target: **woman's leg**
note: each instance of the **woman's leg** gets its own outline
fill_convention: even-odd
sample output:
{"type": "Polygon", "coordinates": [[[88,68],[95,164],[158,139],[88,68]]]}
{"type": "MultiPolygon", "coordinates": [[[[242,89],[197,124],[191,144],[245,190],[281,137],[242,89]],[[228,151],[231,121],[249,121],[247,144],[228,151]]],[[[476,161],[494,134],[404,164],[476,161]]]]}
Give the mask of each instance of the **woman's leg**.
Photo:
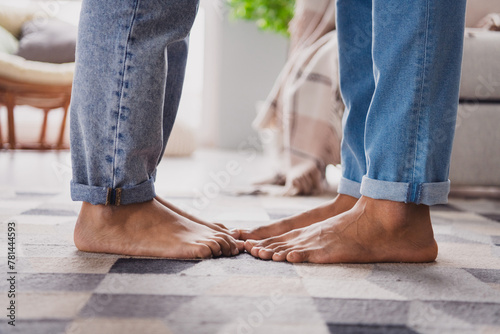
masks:
{"type": "Polygon", "coordinates": [[[433,234],[428,205],[446,202],[449,188],[448,171],[457,108],[464,27],[465,0],[420,0],[405,2],[394,0],[373,0],[373,37],[372,52],[375,89],[366,120],[364,139],[366,163],[366,173],[361,182],[361,197],[352,209],[342,214],[319,223],[259,242],[247,241],[244,247],[256,257],[278,261],[328,263],[349,262],[431,262],[437,257],[437,247],[433,234]]]}
{"type": "Polygon", "coordinates": [[[366,122],[365,147],[367,162],[367,172],[362,181],[361,192],[366,197],[409,203],[432,205],[447,202],[449,190],[448,176],[458,103],[464,29],[465,0],[421,0],[409,2],[374,0],[373,64],[377,83],[366,122]]]}
{"type": "Polygon", "coordinates": [[[77,49],[77,62],[73,90],[71,118],[71,145],[73,165],[72,199],[84,202],[75,230],[75,243],[81,250],[137,255],[176,257],[202,257],[234,254],[237,250],[237,242],[227,235],[193,222],[155,201],[154,182],[156,167],[160,160],[175,118],[182,87],[187,47],[185,40],[191,28],[197,11],[198,1],[157,1],[141,0],[110,1],[86,0],[83,2],[77,49]]]}
{"type": "Polygon", "coordinates": [[[343,136],[341,149],[342,175],[338,190],[339,194],[348,195],[357,198],[361,197],[360,190],[362,178],[366,172],[366,165],[364,141],[366,118],[375,88],[375,80],[373,71],[372,52],[372,0],[337,0],[337,25],[339,54],[340,87],[345,106],[345,111],[343,121],[343,136]]]}

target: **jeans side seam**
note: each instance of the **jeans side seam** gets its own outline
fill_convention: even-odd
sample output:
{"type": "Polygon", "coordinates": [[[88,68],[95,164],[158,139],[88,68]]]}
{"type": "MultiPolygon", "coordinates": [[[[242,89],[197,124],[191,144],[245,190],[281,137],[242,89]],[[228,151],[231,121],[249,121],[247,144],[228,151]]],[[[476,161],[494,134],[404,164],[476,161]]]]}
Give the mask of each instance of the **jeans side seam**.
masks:
{"type": "Polygon", "coordinates": [[[120,119],[122,115],[122,101],[124,92],[125,82],[124,78],[126,73],[129,48],[130,41],[134,23],[136,19],[137,12],[140,0],[135,0],[135,3],[132,16],[129,24],[127,37],[126,42],[126,46],[123,50],[124,52],[122,72],[120,85],[119,90],[119,95],[120,93],[118,104],[117,106],[118,108],[115,131],[113,159],[112,172],[112,188],[116,187],[115,181],[116,183],[116,164],[118,149],[120,119]]]}
{"type": "MultiPolygon", "coordinates": [[[[420,88],[420,96],[418,106],[417,121],[417,125],[415,138],[414,153],[413,169],[412,173],[411,184],[414,184],[415,180],[415,174],[416,170],[418,153],[419,145],[419,136],[421,116],[423,101],[425,86],[426,75],[427,63],[427,51],[429,35],[429,21],[430,11],[429,0],[427,0],[426,3],[425,29],[424,49],[424,53],[420,88]]],[[[411,198],[410,201],[417,200],[411,198]]],[[[410,185],[410,189],[412,188],[410,185]]],[[[413,196],[413,194],[410,195],[413,196]]]]}

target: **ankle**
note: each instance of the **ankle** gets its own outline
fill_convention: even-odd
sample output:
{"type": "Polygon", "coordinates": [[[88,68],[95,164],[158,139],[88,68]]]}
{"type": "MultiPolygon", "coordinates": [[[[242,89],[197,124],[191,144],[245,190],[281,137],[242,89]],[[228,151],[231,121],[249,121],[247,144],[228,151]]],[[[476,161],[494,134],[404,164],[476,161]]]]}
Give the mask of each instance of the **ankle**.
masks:
{"type": "Polygon", "coordinates": [[[362,205],[365,212],[371,216],[384,223],[385,226],[391,229],[398,229],[410,227],[417,225],[421,226],[424,225],[430,225],[430,210],[429,206],[423,205],[419,205],[412,203],[407,203],[385,200],[374,199],[363,196],[359,201],[360,205],[362,205]]]}
{"type": "Polygon", "coordinates": [[[345,194],[338,194],[333,203],[338,206],[344,209],[351,209],[356,204],[359,199],[345,194]]]}

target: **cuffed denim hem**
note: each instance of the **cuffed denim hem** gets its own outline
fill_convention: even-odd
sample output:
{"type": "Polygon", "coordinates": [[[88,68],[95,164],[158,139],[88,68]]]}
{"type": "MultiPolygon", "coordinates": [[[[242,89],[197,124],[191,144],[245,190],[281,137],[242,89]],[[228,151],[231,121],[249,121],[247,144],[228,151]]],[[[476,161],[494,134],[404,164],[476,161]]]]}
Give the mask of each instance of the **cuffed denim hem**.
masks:
{"type": "Polygon", "coordinates": [[[407,183],[383,181],[371,179],[363,175],[360,191],[362,195],[375,199],[380,199],[407,203],[411,203],[428,205],[445,204],[448,202],[448,197],[450,189],[450,181],[443,182],[415,184],[407,183]]]}
{"type": "Polygon", "coordinates": [[[73,201],[83,201],[95,205],[101,204],[104,205],[123,205],[146,202],[153,199],[156,195],[155,193],[154,182],[152,178],[136,186],[125,188],[117,188],[115,189],[103,187],[91,186],[76,183],[72,181],[71,184],[71,197],[73,201]]]}
{"type": "Polygon", "coordinates": [[[356,198],[360,198],[361,196],[360,189],[362,184],[342,177],[339,183],[337,193],[351,196],[356,198]]]}

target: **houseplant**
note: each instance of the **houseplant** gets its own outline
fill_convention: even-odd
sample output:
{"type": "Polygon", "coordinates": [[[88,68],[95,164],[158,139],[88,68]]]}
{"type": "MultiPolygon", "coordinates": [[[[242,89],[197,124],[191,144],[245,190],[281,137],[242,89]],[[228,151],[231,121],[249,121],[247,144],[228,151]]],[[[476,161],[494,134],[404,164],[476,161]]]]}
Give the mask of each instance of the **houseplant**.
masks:
{"type": "Polygon", "coordinates": [[[294,10],[295,0],[227,0],[227,4],[229,5],[231,15],[233,18],[254,21],[260,29],[270,31],[288,36],[288,23],[293,18],[294,10]]]}

